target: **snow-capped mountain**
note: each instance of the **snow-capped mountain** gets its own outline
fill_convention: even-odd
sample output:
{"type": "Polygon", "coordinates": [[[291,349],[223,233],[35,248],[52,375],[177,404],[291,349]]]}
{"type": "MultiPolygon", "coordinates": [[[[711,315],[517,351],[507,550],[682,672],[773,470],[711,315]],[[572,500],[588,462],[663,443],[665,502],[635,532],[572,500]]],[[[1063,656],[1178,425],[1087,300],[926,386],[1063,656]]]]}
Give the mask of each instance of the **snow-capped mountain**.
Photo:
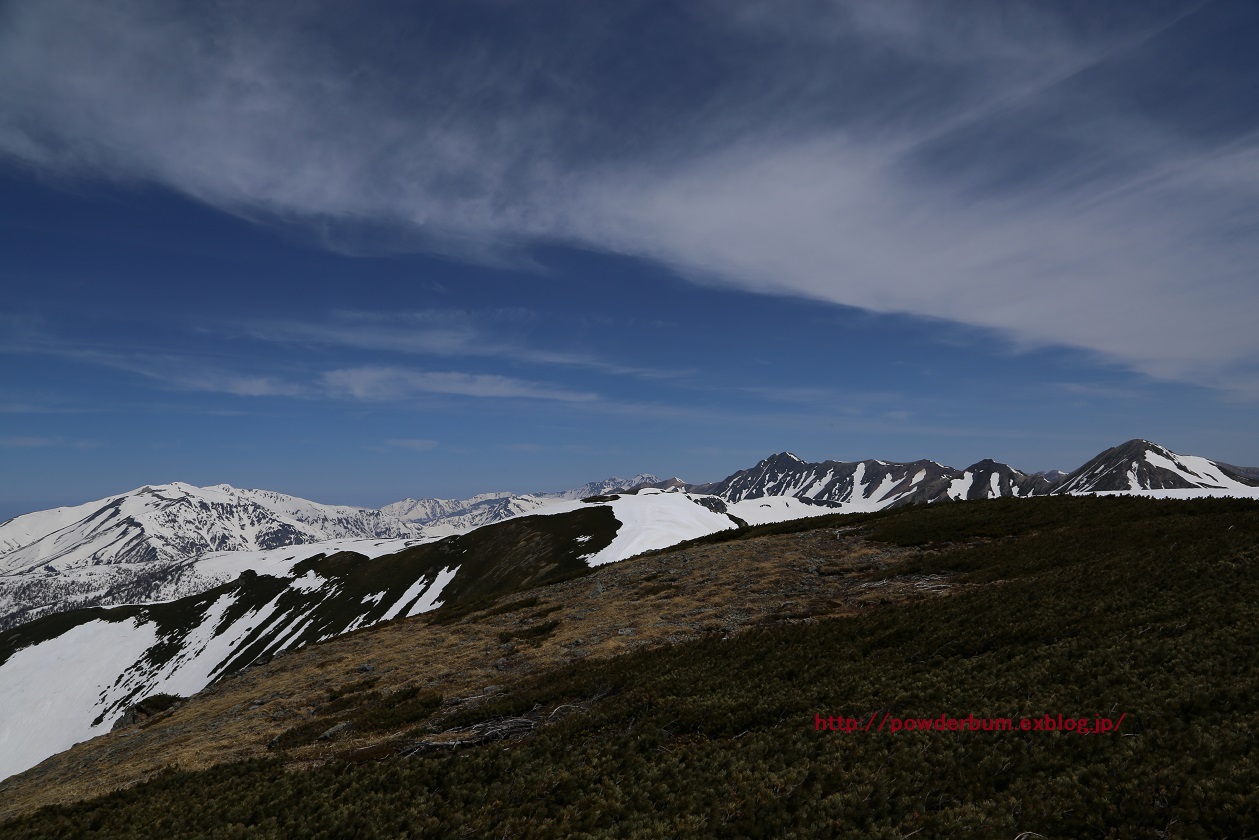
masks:
{"type": "Polygon", "coordinates": [[[788,452],[776,454],[715,484],[684,485],[689,492],[711,494],[730,502],[785,496],[805,502],[828,504],[844,512],[868,511],[909,504],[1035,496],[1057,493],[1120,492],[1128,493],[1164,491],[1168,494],[1259,496],[1259,470],[1234,467],[1197,456],[1180,455],[1152,442],[1137,439],[1106,450],[1070,474],[1058,470],[1029,474],[986,458],[960,471],[929,460],[901,463],[874,461],[809,463],[788,452]]]}
{"type": "Polygon", "coordinates": [[[546,515],[529,515],[428,543],[410,546],[407,540],[339,541],[258,551],[214,553],[193,562],[201,575],[225,577],[232,582],[171,602],[81,610],[31,621],[0,634],[0,779],[23,770],[77,742],[109,730],[131,705],[157,693],[190,696],[217,678],[290,649],[392,619],[417,615],[445,604],[465,603],[538,585],[649,550],[737,526],[734,519],[685,494],[649,491],[593,502],[557,501],[546,515]]]}
{"type": "Polygon", "coordinates": [[[427,526],[430,532],[455,533],[524,514],[556,502],[576,500],[593,496],[610,494],[658,481],[653,474],[641,474],[629,479],[614,477],[585,484],[581,487],[563,491],[516,494],[508,492],[494,492],[481,494],[465,499],[406,499],[382,507],[381,512],[405,520],[427,526]]]}
{"type": "Polygon", "coordinates": [[[809,463],[786,451],[763,460],[750,469],[739,471],[718,483],[687,486],[691,492],[715,495],[729,502],[777,496],[793,497],[806,502],[825,504],[846,512],[877,510],[893,506],[949,500],[966,500],[1013,496],[1043,495],[1051,489],[1052,483],[1042,477],[1023,473],[1006,465],[985,459],[961,471],[927,460],[904,463],[892,463],[876,460],[851,462],[833,461],[809,463]]]}
{"type": "Polygon", "coordinates": [[[409,498],[383,506],[381,511],[401,519],[424,524],[455,516],[465,515],[512,498],[515,494],[506,491],[482,493],[466,499],[422,499],[418,500],[409,498]]]}
{"type": "Polygon", "coordinates": [[[179,482],[142,488],[85,504],[22,515],[0,524],[0,628],[43,614],[86,605],[153,600],[187,594],[206,582],[184,573],[183,564],[211,552],[260,550],[337,539],[422,539],[428,536],[422,526],[370,509],[321,504],[271,491],[238,489],[225,485],[201,488],[179,482]]]}
{"type": "Polygon", "coordinates": [[[423,528],[376,510],[321,504],[270,491],[237,489],[226,485],[201,488],[179,482],[142,488],[85,504],[23,515],[0,524],[0,575],[35,571],[58,572],[91,565],[184,560],[210,551],[255,550],[340,538],[395,538],[424,536],[423,528]]]}
{"type": "Polygon", "coordinates": [[[1055,489],[1055,493],[1126,492],[1173,490],[1204,490],[1252,496],[1259,487],[1259,477],[1247,474],[1245,470],[1231,467],[1197,456],[1180,455],[1148,440],[1135,439],[1103,452],[1067,476],[1055,489]]]}
{"type": "Polygon", "coordinates": [[[48,613],[83,607],[174,599],[226,582],[192,561],[215,551],[252,551],[337,539],[406,539],[425,542],[536,512],[555,511],[571,501],[647,488],[711,496],[728,504],[730,513],[752,524],[835,511],[861,512],[908,504],[1066,493],[1109,492],[1259,496],[1259,472],[1174,453],[1149,441],[1134,440],[1102,453],[1074,472],[1025,473],[987,458],[961,471],[929,460],[900,463],[877,460],[806,462],[791,453],[781,452],[715,483],[698,485],[642,474],[630,479],[610,478],[565,491],[529,494],[485,493],[466,499],[407,499],[378,510],[321,504],[271,491],[235,489],[227,485],[199,488],[179,483],[148,487],[82,505],[28,514],[0,524],[0,630],[48,613]]]}
{"type": "Polygon", "coordinates": [[[211,552],[255,551],[341,539],[393,539],[432,540],[525,514],[554,503],[605,494],[656,479],[646,473],[630,479],[610,478],[565,491],[530,494],[489,493],[462,500],[405,500],[378,510],[320,503],[272,491],[234,488],[228,485],[197,487],[182,483],[148,486],[88,503],[22,515],[0,525],[0,630],[43,615],[82,607],[151,602],[182,597],[224,582],[191,562],[211,552]]]}

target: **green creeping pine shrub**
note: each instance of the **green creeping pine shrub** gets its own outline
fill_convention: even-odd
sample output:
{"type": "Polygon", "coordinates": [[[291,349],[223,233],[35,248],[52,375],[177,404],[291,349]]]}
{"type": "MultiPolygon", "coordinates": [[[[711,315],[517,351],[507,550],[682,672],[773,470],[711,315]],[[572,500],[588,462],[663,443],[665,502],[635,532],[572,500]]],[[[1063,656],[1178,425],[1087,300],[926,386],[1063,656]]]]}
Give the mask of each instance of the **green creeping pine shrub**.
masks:
{"type": "MultiPolygon", "coordinates": [[[[1052,498],[935,506],[846,519],[885,539],[940,548],[915,562],[920,572],[952,572],[954,583],[1000,582],[847,618],[779,626],[566,666],[511,685],[487,705],[444,718],[442,726],[467,725],[499,716],[530,715],[543,722],[527,737],[449,752],[435,751],[378,763],[332,763],[310,772],[284,772],[280,760],[226,764],[198,772],[169,772],[144,784],[88,802],[52,807],[0,826],[4,838],[75,837],[518,837],[643,838],[670,837],[969,838],[1241,838],[1259,835],[1259,671],[1246,665],[1259,645],[1259,503],[1052,498]],[[886,714],[902,717],[1088,715],[1126,716],[1120,734],[1088,735],[1060,732],[817,732],[814,716],[886,714]],[[567,703],[584,710],[551,718],[552,710],[567,703]]],[[[432,712],[419,702],[415,722],[432,712]]]]}
{"type": "Polygon", "coordinates": [[[506,644],[515,639],[535,643],[550,635],[561,624],[558,619],[537,624],[503,631],[499,635],[500,642],[506,644]]]}
{"type": "Polygon", "coordinates": [[[339,696],[317,709],[315,718],[298,724],[278,735],[268,746],[274,750],[285,750],[313,743],[333,727],[340,726],[360,734],[392,730],[416,725],[428,719],[442,705],[443,697],[439,693],[413,686],[390,692],[376,690],[339,696]]]}

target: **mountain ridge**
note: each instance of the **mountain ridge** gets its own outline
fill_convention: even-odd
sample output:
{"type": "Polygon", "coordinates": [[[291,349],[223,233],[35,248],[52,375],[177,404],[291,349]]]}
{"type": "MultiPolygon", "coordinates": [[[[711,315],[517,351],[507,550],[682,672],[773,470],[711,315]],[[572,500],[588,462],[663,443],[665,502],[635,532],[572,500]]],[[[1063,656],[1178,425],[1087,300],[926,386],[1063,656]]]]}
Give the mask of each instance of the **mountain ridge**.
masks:
{"type": "Polygon", "coordinates": [[[457,517],[461,523],[485,524],[495,520],[482,517],[486,521],[478,521],[477,514],[484,510],[516,510],[516,515],[554,501],[575,500],[591,496],[608,494],[659,481],[655,475],[644,473],[625,480],[614,476],[603,480],[589,482],[577,488],[551,492],[515,493],[504,491],[481,493],[465,499],[426,498],[417,500],[409,498],[382,506],[381,511],[405,520],[425,525],[444,524],[457,517]]]}
{"type": "Polygon", "coordinates": [[[659,492],[566,503],[563,511],[523,516],[431,542],[381,541],[377,557],[333,546],[289,546],[259,553],[246,564],[228,553],[218,556],[233,573],[229,581],[170,602],[87,608],[47,615],[0,633],[0,778],[20,771],[78,741],[108,731],[130,706],[155,693],[193,694],[217,678],[290,650],[371,626],[583,574],[626,557],[736,527],[737,522],[686,495],[659,492]],[[33,708],[40,710],[38,727],[20,725],[33,708]]]}
{"type": "Polygon", "coordinates": [[[0,523],[0,629],[67,608],[176,598],[226,581],[191,568],[188,562],[218,551],[256,551],[335,540],[396,539],[430,541],[590,497],[650,489],[688,493],[743,506],[738,516],[752,524],[817,513],[819,507],[854,513],[915,504],[1066,493],[1120,492],[1250,494],[1259,483],[1259,468],[1239,468],[1196,456],[1183,456],[1145,439],[1134,439],[1102,452],[1072,472],[1028,473],[988,458],[959,470],[925,458],[907,463],[880,460],[807,462],[789,451],[778,452],[717,482],[696,484],[644,474],[628,479],[613,477],[564,491],[523,494],[489,492],[462,499],[406,499],[375,509],[319,503],[274,491],[237,488],[224,484],[201,488],[179,482],[146,486],[93,502],[25,514],[0,523]]]}
{"type": "Polygon", "coordinates": [[[436,515],[411,519],[394,514],[404,502],[377,509],[320,503],[274,491],[233,487],[227,484],[199,487],[180,482],[145,486],[91,502],[25,514],[0,523],[0,629],[68,608],[175,599],[227,581],[190,565],[192,561],[220,552],[252,552],[340,540],[400,540],[429,541],[525,514],[549,504],[604,493],[656,477],[644,473],[632,479],[609,478],[565,491],[520,495],[489,493],[466,500],[411,500],[413,509],[428,502],[448,505],[436,515]]]}

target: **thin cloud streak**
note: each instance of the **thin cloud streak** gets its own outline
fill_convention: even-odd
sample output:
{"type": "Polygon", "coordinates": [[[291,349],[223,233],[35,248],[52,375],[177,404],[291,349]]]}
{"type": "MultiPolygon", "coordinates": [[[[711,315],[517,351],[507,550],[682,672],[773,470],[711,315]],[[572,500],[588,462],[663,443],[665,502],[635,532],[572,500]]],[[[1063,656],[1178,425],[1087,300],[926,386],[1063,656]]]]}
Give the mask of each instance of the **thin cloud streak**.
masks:
{"type": "MultiPolygon", "coordinates": [[[[1192,126],[1136,112],[1119,90],[1086,83],[1088,74],[1127,60],[1198,5],[1119,26],[1104,38],[1073,31],[1066,19],[1021,3],[993,21],[972,9],[947,26],[925,2],[859,3],[789,4],[768,17],[756,3],[713,7],[708,28],[691,21],[712,44],[750,46],[748,75],[692,92],[666,88],[625,117],[611,117],[600,101],[616,102],[617,82],[599,76],[593,54],[620,45],[612,22],[585,13],[551,33],[524,31],[498,49],[426,50],[422,66],[385,46],[375,54],[312,36],[302,24],[329,10],[304,3],[286,11],[135,2],[88,5],[52,1],[6,6],[0,26],[0,155],[53,175],[157,183],[247,218],[296,220],[336,232],[364,224],[395,232],[401,246],[496,260],[537,242],[557,242],[657,260],[699,282],[939,319],[996,330],[1019,346],[1067,345],[1160,379],[1188,381],[1243,393],[1259,392],[1259,294],[1251,268],[1259,262],[1259,144],[1252,134],[1204,138],[1192,126]],[[873,79],[876,94],[858,99],[851,78],[873,79]],[[1005,142],[1019,124],[1033,126],[1031,141],[1005,142]]],[[[420,339],[412,352],[467,354],[467,335],[440,330],[420,339]]],[[[621,372],[597,360],[535,351],[533,361],[621,372]]],[[[230,387],[265,390],[278,384],[245,381],[230,387]]]]}
{"type": "Polygon", "coordinates": [[[61,356],[138,375],[179,390],[199,392],[222,393],[244,397],[285,397],[290,398],[311,397],[312,393],[309,387],[272,375],[249,373],[230,370],[214,364],[182,356],[170,355],[161,356],[135,355],[97,351],[67,351],[61,356]]]}
{"type": "Polygon", "coordinates": [[[554,400],[564,402],[586,402],[599,400],[598,394],[570,390],[498,375],[419,371],[378,365],[329,371],[322,375],[322,383],[331,395],[366,401],[398,401],[424,394],[438,394],[490,398],[554,400]]]}
{"type": "Polygon", "coordinates": [[[417,452],[425,452],[430,451],[438,446],[438,441],[426,439],[391,439],[385,441],[386,445],[392,447],[417,452]]]}
{"type": "MultiPolygon", "coordinates": [[[[447,357],[494,358],[539,365],[587,369],[606,374],[649,380],[675,379],[687,375],[691,371],[658,369],[618,364],[588,354],[546,350],[503,339],[483,321],[496,313],[477,314],[460,311],[429,310],[403,313],[357,312],[336,312],[326,322],[281,321],[243,325],[242,332],[252,339],[279,344],[334,347],[447,357]]],[[[520,318],[520,313],[507,313],[508,317],[520,318]]]]}
{"type": "Polygon", "coordinates": [[[312,376],[292,373],[286,375],[230,369],[220,360],[209,361],[189,355],[118,352],[60,343],[44,333],[12,344],[0,344],[0,353],[50,356],[133,374],[181,391],[220,393],[249,398],[346,399],[372,402],[405,400],[425,393],[471,397],[544,400],[571,403],[599,401],[599,395],[495,374],[477,374],[455,371],[425,371],[393,366],[373,365],[327,370],[312,376]]]}
{"type": "Polygon", "coordinates": [[[0,448],[21,449],[42,449],[56,447],[72,447],[76,449],[90,449],[100,445],[97,441],[82,439],[68,439],[61,437],[20,436],[0,436],[0,448]]]}
{"type": "Polygon", "coordinates": [[[0,447],[21,449],[49,447],[56,445],[61,441],[57,438],[26,436],[8,436],[6,437],[0,437],[0,447]]]}

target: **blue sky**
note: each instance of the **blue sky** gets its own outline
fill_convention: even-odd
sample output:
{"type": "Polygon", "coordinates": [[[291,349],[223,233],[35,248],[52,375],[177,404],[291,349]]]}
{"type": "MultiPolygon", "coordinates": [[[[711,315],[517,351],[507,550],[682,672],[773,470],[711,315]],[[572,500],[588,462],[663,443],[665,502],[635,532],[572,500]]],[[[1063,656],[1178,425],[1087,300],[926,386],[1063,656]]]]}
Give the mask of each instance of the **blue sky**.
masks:
{"type": "Polygon", "coordinates": [[[460,496],[491,489],[548,490],[641,471],[712,481],[781,449],[812,459],[933,459],[961,467],[988,456],[1027,470],[1071,467],[1132,436],[1240,465],[1259,465],[1259,281],[1259,60],[1253,55],[1259,8],[1244,2],[1043,3],[739,2],[180,3],[47,1],[0,4],[0,517],[172,480],[270,488],[329,502],[378,505],[407,496],[460,496]]]}

